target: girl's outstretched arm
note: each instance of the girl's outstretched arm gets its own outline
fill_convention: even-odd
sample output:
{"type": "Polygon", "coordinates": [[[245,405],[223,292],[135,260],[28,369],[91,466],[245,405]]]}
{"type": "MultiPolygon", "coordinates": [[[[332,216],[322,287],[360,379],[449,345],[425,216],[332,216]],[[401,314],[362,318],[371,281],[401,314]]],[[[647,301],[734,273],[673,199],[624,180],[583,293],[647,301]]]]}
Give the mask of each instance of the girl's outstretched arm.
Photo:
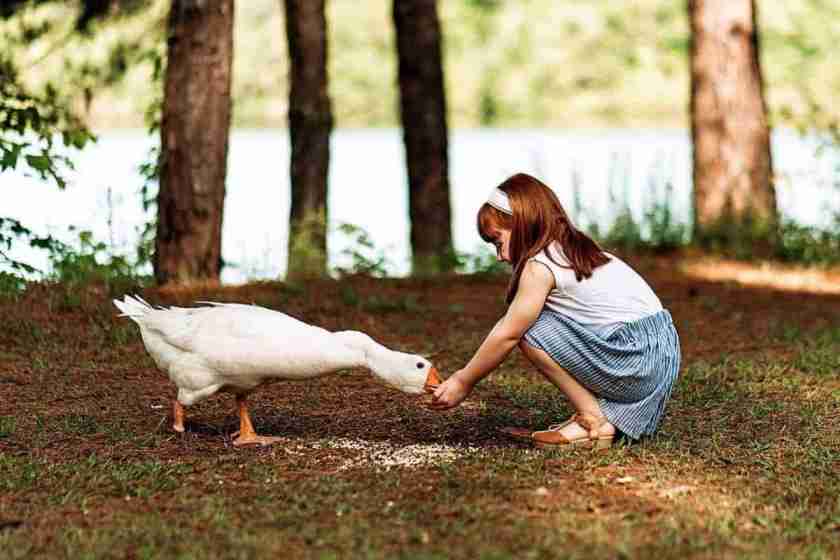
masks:
{"type": "Polygon", "coordinates": [[[517,292],[507,312],[491,331],[466,366],[449,377],[434,393],[434,398],[429,406],[434,409],[447,409],[458,405],[470,392],[476,383],[496,368],[508,355],[531,325],[535,322],[543,307],[546,298],[555,284],[553,275],[545,265],[532,261],[524,267],[517,292]]]}

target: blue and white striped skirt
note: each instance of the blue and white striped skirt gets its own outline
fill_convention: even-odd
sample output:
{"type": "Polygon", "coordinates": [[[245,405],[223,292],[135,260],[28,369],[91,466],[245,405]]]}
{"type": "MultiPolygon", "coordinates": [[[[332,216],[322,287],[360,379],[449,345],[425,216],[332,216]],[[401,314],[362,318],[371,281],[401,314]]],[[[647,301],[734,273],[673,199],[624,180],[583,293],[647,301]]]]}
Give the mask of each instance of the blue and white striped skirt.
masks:
{"type": "Polygon", "coordinates": [[[678,335],[669,312],[664,310],[630,323],[624,323],[602,336],[563,314],[545,309],[525,334],[524,340],[530,345],[543,350],[559,365],[596,396],[602,412],[615,427],[633,439],[654,433],[663,414],[679,371],[681,355],[678,335]]]}

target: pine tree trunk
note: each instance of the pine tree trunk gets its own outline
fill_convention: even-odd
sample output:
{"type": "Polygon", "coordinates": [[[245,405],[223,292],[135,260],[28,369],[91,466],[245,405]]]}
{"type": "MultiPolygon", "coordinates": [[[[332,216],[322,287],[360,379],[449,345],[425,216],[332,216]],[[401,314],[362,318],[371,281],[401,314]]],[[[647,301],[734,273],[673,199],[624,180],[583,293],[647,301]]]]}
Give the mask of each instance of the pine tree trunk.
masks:
{"type": "Polygon", "coordinates": [[[448,139],[441,48],[441,36],[435,0],[393,0],[393,13],[397,41],[401,114],[409,183],[409,211],[413,272],[418,275],[450,270],[453,264],[452,251],[451,216],[448,171],[448,139]]]}
{"type": "Polygon", "coordinates": [[[330,136],[333,124],[332,110],[328,90],[327,61],[327,32],[324,0],[285,0],[286,29],[291,68],[289,104],[289,124],[291,144],[291,201],[288,274],[294,276],[324,275],[327,270],[327,203],[330,136]]]}
{"type": "Polygon", "coordinates": [[[753,243],[749,250],[764,253],[771,251],[775,241],[777,214],[770,145],[770,137],[760,64],[755,4],[753,0],[690,0],[689,5],[692,41],[691,56],[691,117],[694,158],[693,170],[695,219],[694,224],[695,240],[702,245],[715,245],[730,249],[744,248],[753,243]]]}
{"type": "Polygon", "coordinates": [[[201,279],[218,279],[221,267],[221,238],[231,104],[231,82],[234,0],[173,0],[169,21],[169,33],[161,134],[161,155],[162,161],[158,202],[158,221],[154,262],[155,276],[159,283],[186,283],[201,279]]]}

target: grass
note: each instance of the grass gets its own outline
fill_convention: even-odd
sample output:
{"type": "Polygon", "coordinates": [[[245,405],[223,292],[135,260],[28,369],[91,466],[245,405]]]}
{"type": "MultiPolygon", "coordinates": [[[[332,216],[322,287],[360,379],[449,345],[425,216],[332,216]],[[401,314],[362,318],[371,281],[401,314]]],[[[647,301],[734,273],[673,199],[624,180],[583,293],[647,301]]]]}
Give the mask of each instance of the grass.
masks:
{"type": "MultiPolygon", "coordinates": [[[[784,298],[769,288],[700,280],[681,275],[673,262],[658,258],[632,262],[652,283],[672,313],[683,340],[684,368],[658,436],[601,453],[534,450],[498,436],[497,427],[511,424],[541,426],[569,415],[569,405],[515,354],[485,381],[458,410],[442,414],[429,411],[416,399],[376,385],[365,371],[350,371],[305,383],[277,383],[254,394],[252,412],[258,431],[283,437],[281,444],[269,448],[233,449],[230,434],[237,425],[230,397],[217,396],[189,409],[186,434],[169,430],[170,383],[153,367],[136,332],[95,291],[80,293],[78,307],[52,309],[38,286],[1,306],[4,316],[15,318],[0,333],[5,366],[0,374],[0,549],[3,557],[142,558],[264,557],[441,559],[446,558],[833,558],[840,554],[840,366],[840,296],[802,293],[784,298]],[[387,466],[373,449],[427,449],[427,459],[417,466],[387,466]]],[[[183,305],[197,299],[261,302],[332,330],[359,327],[389,346],[431,354],[445,374],[463,365],[502,311],[504,276],[411,280],[350,278],[311,282],[305,291],[268,283],[237,288],[143,292],[150,302],[183,305]]]]}

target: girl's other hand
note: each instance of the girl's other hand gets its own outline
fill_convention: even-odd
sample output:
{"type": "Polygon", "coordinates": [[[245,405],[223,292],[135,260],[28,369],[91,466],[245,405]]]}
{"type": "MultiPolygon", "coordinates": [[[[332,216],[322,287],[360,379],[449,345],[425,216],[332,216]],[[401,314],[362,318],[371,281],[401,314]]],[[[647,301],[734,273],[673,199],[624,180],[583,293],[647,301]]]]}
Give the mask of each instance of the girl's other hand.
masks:
{"type": "Polygon", "coordinates": [[[468,396],[471,391],[472,387],[466,383],[460,380],[456,372],[439,386],[434,392],[431,402],[429,403],[429,407],[434,410],[445,410],[457,406],[468,396]]]}

